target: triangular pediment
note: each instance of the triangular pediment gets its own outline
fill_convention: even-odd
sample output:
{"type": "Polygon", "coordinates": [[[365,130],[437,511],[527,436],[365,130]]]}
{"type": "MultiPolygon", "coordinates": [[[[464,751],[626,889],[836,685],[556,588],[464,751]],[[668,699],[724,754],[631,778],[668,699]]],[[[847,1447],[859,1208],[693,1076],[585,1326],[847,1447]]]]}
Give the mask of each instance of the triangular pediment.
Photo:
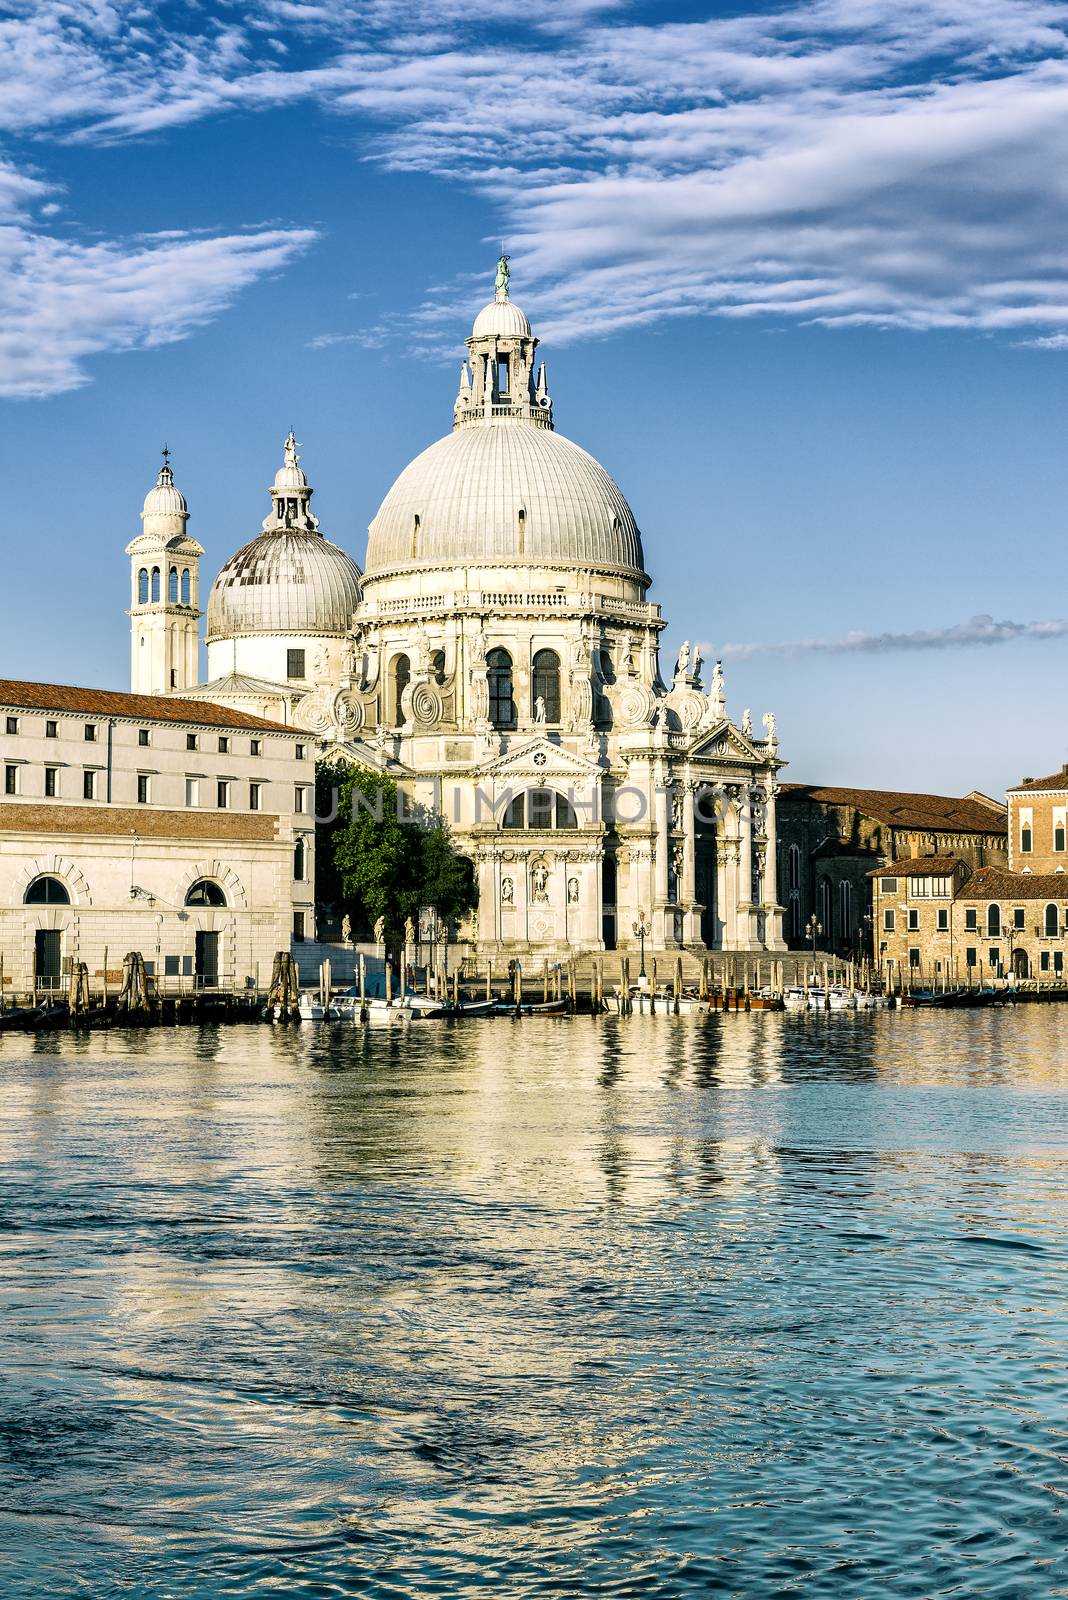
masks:
{"type": "Polygon", "coordinates": [[[356,738],[347,740],[332,742],[319,760],[328,763],[333,755],[356,764],[379,772],[398,780],[415,779],[427,775],[417,773],[415,769],[398,760],[375,742],[356,738]]]}
{"type": "Polygon", "coordinates": [[[749,762],[763,762],[766,758],[764,751],[757,749],[729,720],[725,719],[714,727],[697,735],[688,753],[691,759],[704,759],[716,761],[742,760],[749,762]]]}
{"type": "Polygon", "coordinates": [[[598,763],[568,751],[544,737],[536,736],[510,748],[505,752],[482,765],[479,771],[498,777],[548,778],[552,776],[585,780],[601,776],[603,770],[598,763]]]}

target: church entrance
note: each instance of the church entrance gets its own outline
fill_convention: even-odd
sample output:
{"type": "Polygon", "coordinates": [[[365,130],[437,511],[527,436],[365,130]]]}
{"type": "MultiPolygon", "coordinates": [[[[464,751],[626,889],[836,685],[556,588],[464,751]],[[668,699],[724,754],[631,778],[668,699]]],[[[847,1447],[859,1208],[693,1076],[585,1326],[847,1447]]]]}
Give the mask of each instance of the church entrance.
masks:
{"type": "Polygon", "coordinates": [[[716,900],[716,846],[714,834],[698,829],[695,838],[695,892],[697,901],[702,906],[700,928],[702,942],[709,947],[715,946],[717,913],[716,900]]]}
{"type": "Polygon", "coordinates": [[[614,950],[617,946],[617,871],[615,857],[605,854],[602,864],[602,938],[606,950],[614,950]]]}

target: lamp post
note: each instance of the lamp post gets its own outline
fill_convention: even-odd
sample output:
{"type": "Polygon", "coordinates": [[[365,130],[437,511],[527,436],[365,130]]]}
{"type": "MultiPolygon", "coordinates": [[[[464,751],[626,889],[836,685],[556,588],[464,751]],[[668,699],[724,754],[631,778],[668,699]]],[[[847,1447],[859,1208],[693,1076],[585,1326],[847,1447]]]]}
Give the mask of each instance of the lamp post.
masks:
{"type": "Polygon", "coordinates": [[[818,920],[815,914],[812,914],[807,925],[807,932],[811,941],[813,964],[815,964],[816,944],[817,936],[821,935],[823,931],[822,925],[818,920]]]}
{"type": "Polygon", "coordinates": [[[644,947],[645,939],[651,931],[651,927],[646,920],[646,914],[644,910],[640,910],[638,914],[638,920],[633,923],[633,934],[640,939],[640,971],[639,976],[642,980],[646,978],[644,947]]]}

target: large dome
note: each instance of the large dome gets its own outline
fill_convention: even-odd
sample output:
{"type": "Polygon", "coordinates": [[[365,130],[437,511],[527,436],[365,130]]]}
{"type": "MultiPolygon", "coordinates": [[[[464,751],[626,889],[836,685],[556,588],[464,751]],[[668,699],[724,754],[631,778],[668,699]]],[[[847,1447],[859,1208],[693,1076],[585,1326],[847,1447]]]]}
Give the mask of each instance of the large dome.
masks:
{"type": "Polygon", "coordinates": [[[223,567],[210,590],[207,619],[207,641],[273,633],[300,635],[343,635],[351,625],[352,615],[360,600],[360,573],[354,561],[342,550],[317,533],[281,529],[264,533],[241,548],[223,567]]]}
{"type": "Polygon", "coordinates": [[[645,576],[641,537],[632,513],[618,486],[590,454],[566,438],[546,428],[510,419],[464,427],[430,446],[404,470],[389,491],[370,527],[366,565],[368,576],[393,567],[501,560],[516,563],[619,568],[645,576]]]}

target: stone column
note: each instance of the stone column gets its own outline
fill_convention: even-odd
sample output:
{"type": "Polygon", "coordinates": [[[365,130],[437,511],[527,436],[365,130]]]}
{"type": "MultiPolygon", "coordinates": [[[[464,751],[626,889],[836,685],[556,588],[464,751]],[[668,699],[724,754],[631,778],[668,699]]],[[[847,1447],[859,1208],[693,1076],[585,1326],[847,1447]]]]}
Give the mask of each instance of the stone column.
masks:
{"type": "Polygon", "coordinates": [[[752,924],[753,848],[752,806],[750,796],[750,786],[747,782],[742,788],[740,797],[738,879],[738,930],[740,943],[747,948],[753,941],[752,924]]]}
{"type": "Polygon", "coordinates": [[[670,852],[670,798],[665,784],[664,773],[656,773],[654,782],[655,856],[655,884],[654,888],[656,909],[659,914],[668,901],[669,856],[670,852]]]}

